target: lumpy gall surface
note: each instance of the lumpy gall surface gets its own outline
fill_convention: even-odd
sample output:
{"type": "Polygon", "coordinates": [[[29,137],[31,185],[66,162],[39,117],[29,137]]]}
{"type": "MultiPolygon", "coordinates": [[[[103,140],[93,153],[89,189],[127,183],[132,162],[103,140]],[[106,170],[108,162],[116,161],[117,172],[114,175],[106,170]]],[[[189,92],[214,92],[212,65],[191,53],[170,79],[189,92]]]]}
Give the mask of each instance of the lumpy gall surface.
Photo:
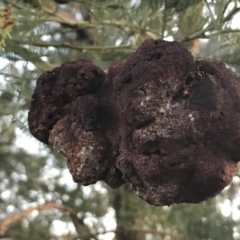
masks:
{"type": "Polygon", "coordinates": [[[30,132],[39,140],[54,147],[66,157],[68,166],[75,182],[86,185],[92,184],[99,180],[103,180],[113,188],[120,187],[123,183],[128,183],[136,194],[149,203],[155,205],[170,205],[174,203],[197,203],[214,196],[230,183],[240,157],[240,79],[221,62],[212,62],[201,60],[195,60],[187,49],[177,42],[169,42],[161,40],[145,40],[142,45],[123,62],[117,62],[110,65],[106,74],[89,60],[80,59],[72,62],[67,62],[51,71],[42,74],[37,81],[37,85],[32,97],[32,101],[28,117],[30,132]]]}

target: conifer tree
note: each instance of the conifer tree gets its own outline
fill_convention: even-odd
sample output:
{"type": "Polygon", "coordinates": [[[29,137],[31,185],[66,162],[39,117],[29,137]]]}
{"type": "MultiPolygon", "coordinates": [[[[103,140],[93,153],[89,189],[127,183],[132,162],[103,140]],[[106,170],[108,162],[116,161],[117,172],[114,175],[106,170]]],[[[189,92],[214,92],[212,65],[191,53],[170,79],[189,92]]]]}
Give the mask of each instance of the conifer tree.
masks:
{"type": "MultiPolygon", "coordinates": [[[[94,0],[90,1],[84,0],[0,0],[0,145],[0,238],[24,240],[60,239],[64,240],[85,239],[148,240],[168,239],[175,240],[200,240],[239,239],[240,233],[238,204],[240,179],[238,170],[232,184],[218,196],[200,204],[182,204],[169,207],[158,207],[150,206],[131,192],[127,185],[116,190],[112,190],[102,183],[85,187],[74,184],[68,172],[65,159],[49,147],[39,144],[39,151],[33,154],[17,145],[16,140],[20,133],[30,136],[26,121],[32,93],[38,76],[43,72],[48,71],[66,61],[70,61],[80,58],[89,58],[104,70],[114,61],[122,61],[142,43],[145,39],[149,38],[179,41],[187,47],[196,58],[223,61],[238,74],[240,73],[240,22],[239,18],[240,4],[238,0],[127,0],[94,0]],[[221,206],[227,206],[233,211],[228,215],[223,217],[221,206]]],[[[31,141],[36,142],[32,137],[31,141]]]]}

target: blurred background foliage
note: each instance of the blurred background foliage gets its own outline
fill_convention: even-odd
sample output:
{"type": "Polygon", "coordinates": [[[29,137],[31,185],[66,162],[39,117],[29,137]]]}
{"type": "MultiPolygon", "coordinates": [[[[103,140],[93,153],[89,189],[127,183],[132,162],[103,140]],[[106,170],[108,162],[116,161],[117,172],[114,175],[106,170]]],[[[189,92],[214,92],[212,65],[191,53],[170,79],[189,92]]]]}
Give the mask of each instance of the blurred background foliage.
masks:
{"type": "Polygon", "coordinates": [[[238,0],[100,0],[77,0],[73,1],[63,0],[0,0],[0,133],[0,239],[32,240],[55,239],[67,240],[108,239],[121,240],[125,239],[154,240],[240,240],[240,201],[239,189],[240,185],[239,170],[235,175],[232,184],[216,197],[200,204],[183,204],[161,207],[151,206],[132,194],[127,185],[113,191],[100,182],[87,188],[74,184],[67,169],[65,159],[50,148],[39,143],[29,136],[26,119],[31,97],[37,78],[41,72],[50,70],[66,61],[81,58],[88,58],[105,70],[112,61],[122,61],[131,52],[135,50],[145,38],[156,38],[181,41],[192,53],[195,57],[213,60],[222,60],[238,74],[240,73],[240,4],[238,0]]]}

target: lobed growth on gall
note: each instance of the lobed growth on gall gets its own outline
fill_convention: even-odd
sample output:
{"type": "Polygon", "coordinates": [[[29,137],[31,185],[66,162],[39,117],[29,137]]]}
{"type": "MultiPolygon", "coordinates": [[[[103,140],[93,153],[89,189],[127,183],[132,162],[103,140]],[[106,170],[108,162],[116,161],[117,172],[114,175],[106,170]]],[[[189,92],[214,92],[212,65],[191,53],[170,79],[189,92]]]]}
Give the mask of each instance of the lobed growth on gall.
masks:
{"type": "Polygon", "coordinates": [[[111,63],[106,74],[90,61],[81,59],[71,62],[67,62],[49,72],[44,73],[38,78],[36,88],[34,92],[28,118],[30,131],[37,139],[58,149],[66,158],[69,169],[75,182],[85,185],[92,184],[99,180],[103,180],[113,188],[120,187],[123,183],[128,183],[136,194],[149,203],[155,205],[170,205],[174,203],[197,203],[214,196],[230,183],[240,157],[240,79],[221,62],[198,61],[193,58],[189,51],[178,42],[169,42],[161,40],[145,40],[142,45],[123,62],[111,63]]]}

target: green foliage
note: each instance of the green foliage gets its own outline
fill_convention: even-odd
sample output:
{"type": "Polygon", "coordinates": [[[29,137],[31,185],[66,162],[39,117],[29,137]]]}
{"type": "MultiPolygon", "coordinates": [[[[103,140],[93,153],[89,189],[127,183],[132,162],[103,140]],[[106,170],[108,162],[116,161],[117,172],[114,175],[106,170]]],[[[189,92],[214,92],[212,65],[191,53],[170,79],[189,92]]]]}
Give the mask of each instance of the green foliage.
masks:
{"type": "MultiPolygon", "coordinates": [[[[4,219],[12,213],[19,212],[31,206],[51,202],[64,205],[72,209],[73,213],[56,209],[39,210],[9,225],[4,234],[12,239],[24,240],[33,239],[100,239],[101,233],[115,231],[113,222],[117,224],[117,228],[127,232],[134,231],[139,234],[129,239],[147,239],[196,240],[239,239],[240,229],[239,223],[230,216],[224,218],[218,205],[229,199],[232,205],[238,196],[239,178],[236,173],[236,181],[226,190],[217,197],[197,205],[183,204],[170,207],[155,207],[147,204],[131,192],[128,185],[114,191],[102,183],[87,187],[75,185],[68,172],[65,159],[56,151],[38,143],[39,151],[32,154],[16,145],[16,141],[21,131],[30,137],[26,119],[31,97],[37,78],[41,72],[50,70],[65,61],[80,58],[90,58],[103,69],[107,69],[110,62],[123,60],[147,37],[179,40],[187,46],[197,58],[202,58],[223,61],[240,74],[240,38],[239,29],[233,28],[232,23],[237,21],[236,15],[240,12],[240,1],[230,0],[209,1],[193,0],[189,1],[163,0],[95,0],[91,1],[83,0],[68,1],[68,4],[60,5],[52,0],[8,0],[0,2],[11,11],[14,21],[4,34],[2,23],[0,21],[0,34],[5,42],[4,48],[1,52],[0,81],[0,220],[4,219]],[[61,236],[53,234],[52,226],[56,219],[72,226],[73,230],[61,236]],[[116,216],[107,222],[103,221],[112,211],[116,216]],[[83,19],[78,18],[82,14],[83,19]]],[[[121,240],[120,235],[116,233],[116,239],[121,240]]],[[[37,143],[32,137],[31,142],[37,143]]]]}

